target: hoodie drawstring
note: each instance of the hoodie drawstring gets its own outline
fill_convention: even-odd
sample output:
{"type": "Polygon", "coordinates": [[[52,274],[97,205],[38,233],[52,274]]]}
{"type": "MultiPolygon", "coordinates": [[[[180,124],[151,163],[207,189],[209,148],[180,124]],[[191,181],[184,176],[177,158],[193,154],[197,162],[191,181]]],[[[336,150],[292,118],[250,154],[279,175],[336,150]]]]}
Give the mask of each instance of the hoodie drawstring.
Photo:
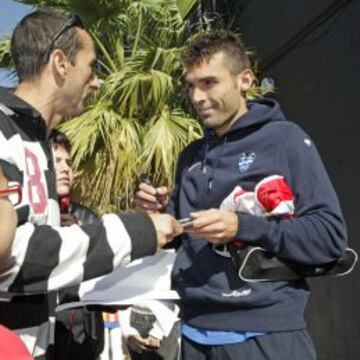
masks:
{"type": "MultiPolygon", "coordinates": [[[[227,136],[224,136],[224,137],[217,139],[216,144],[215,142],[214,149],[215,147],[219,148],[220,146],[219,153],[215,159],[214,164],[211,168],[211,172],[209,173],[208,184],[208,188],[207,186],[208,193],[212,188],[213,182],[215,179],[215,172],[219,161],[224,151],[226,143],[227,143],[227,136]]],[[[210,141],[215,135],[215,134],[212,130],[206,137],[205,145],[204,147],[201,166],[201,170],[204,175],[207,173],[206,161],[210,146],[210,141]]]]}

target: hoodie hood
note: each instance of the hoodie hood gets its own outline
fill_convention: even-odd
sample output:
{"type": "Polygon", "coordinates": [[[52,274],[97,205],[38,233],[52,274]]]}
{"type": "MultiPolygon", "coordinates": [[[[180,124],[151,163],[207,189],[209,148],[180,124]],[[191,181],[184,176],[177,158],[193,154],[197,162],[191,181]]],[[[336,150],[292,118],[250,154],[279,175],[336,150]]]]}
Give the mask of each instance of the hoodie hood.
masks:
{"type": "MultiPolygon", "coordinates": [[[[268,98],[264,98],[256,101],[250,101],[247,103],[249,111],[239,118],[232,126],[222,137],[227,137],[228,135],[247,128],[264,124],[273,121],[279,121],[286,120],[285,116],[281,110],[278,102],[272,99],[268,98]]],[[[208,129],[205,131],[206,135],[214,134],[213,129],[208,129]]]]}

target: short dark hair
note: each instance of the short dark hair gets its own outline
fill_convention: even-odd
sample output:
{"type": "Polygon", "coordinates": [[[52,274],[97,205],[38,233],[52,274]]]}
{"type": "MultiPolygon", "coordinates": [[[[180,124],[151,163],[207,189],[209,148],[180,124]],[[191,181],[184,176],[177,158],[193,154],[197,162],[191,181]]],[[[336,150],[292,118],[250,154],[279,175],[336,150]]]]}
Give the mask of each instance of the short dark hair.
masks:
{"type": "MultiPolygon", "coordinates": [[[[46,53],[53,38],[69,19],[69,16],[50,9],[42,9],[34,12],[24,17],[16,26],[11,39],[11,53],[19,80],[22,81],[31,79],[39,75],[47,61],[46,58],[46,53]]],[[[61,49],[68,57],[70,61],[74,64],[77,53],[82,49],[82,43],[78,35],[76,27],[71,27],[62,34],[54,43],[53,49],[61,49]]]]}
{"type": "Polygon", "coordinates": [[[247,68],[251,68],[250,60],[246,52],[245,46],[241,38],[241,36],[232,32],[224,30],[213,30],[211,31],[198,33],[190,38],[187,42],[185,48],[183,59],[185,66],[189,68],[195,65],[197,65],[204,61],[209,61],[212,56],[217,53],[223,51],[227,56],[230,64],[230,68],[233,73],[237,74],[247,68]]]}
{"type": "Polygon", "coordinates": [[[52,143],[55,148],[55,149],[60,146],[63,147],[70,155],[72,146],[70,140],[65,133],[64,133],[57,129],[53,129],[51,135],[51,137],[52,143]]]}

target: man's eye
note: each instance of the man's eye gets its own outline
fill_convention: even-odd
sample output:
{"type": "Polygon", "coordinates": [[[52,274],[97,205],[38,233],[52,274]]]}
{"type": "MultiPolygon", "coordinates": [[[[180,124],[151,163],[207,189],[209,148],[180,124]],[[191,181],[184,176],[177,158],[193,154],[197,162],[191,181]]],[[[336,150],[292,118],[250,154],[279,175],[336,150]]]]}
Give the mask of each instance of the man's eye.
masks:
{"type": "Polygon", "coordinates": [[[214,80],[207,80],[203,83],[207,86],[212,86],[216,84],[216,81],[214,80]]]}
{"type": "Polygon", "coordinates": [[[96,60],[95,64],[93,66],[93,71],[98,72],[100,72],[102,70],[102,66],[100,61],[98,60],[96,60]]]}
{"type": "Polygon", "coordinates": [[[90,65],[93,73],[97,73],[101,71],[101,65],[99,61],[97,60],[90,65]]]}

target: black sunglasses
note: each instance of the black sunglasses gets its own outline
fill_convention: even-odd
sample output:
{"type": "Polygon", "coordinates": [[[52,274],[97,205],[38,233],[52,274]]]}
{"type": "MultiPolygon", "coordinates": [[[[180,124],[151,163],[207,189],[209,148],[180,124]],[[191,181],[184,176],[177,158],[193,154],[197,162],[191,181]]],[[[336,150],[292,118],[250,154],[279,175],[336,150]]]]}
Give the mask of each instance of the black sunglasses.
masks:
{"type": "Polygon", "coordinates": [[[64,33],[69,29],[73,27],[78,27],[83,28],[83,25],[78,15],[71,15],[69,18],[56,34],[54,36],[52,40],[48,46],[46,51],[44,57],[45,64],[49,61],[51,52],[53,49],[55,41],[64,33]]]}

